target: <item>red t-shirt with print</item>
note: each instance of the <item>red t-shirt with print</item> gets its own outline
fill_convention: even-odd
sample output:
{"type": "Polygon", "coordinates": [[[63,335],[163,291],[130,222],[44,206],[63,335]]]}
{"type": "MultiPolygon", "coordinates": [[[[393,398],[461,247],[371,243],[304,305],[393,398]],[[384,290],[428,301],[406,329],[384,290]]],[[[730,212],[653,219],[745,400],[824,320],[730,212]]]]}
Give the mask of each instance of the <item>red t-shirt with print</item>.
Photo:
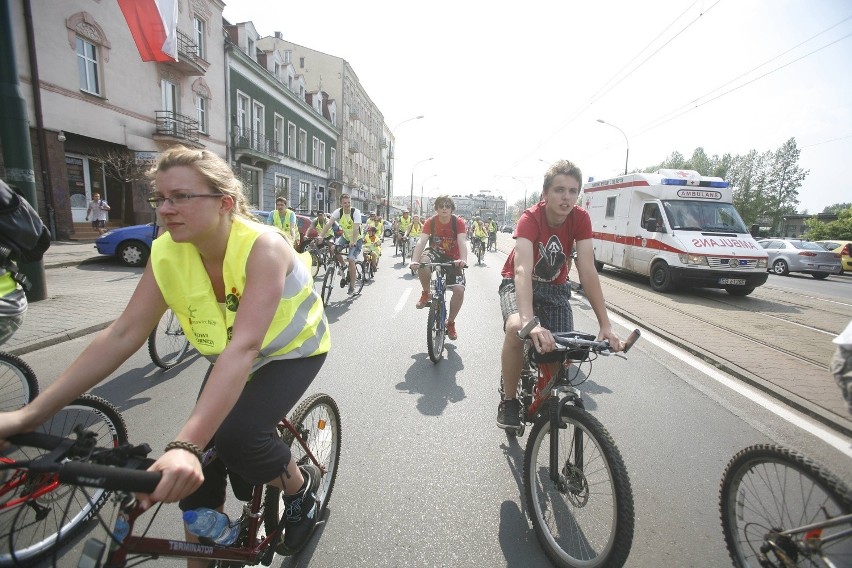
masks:
{"type": "Polygon", "coordinates": [[[466,229],[465,222],[460,218],[453,215],[449,221],[445,224],[441,223],[437,215],[435,215],[426,220],[421,233],[431,235],[429,247],[437,250],[451,259],[456,260],[460,259],[460,253],[458,245],[458,234],[466,234],[466,229]],[[452,217],[456,218],[456,232],[453,231],[453,226],[452,217]]]}
{"type": "MultiPolygon", "coordinates": [[[[578,206],[574,207],[563,222],[557,227],[550,227],[547,222],[544,201],[525,210],[517,224],[513,238],[525,238],[533,243],[534,261],[532,276],[533,280],[555,284],[564,284],[567,279],[567,260],[571,252],[575,240],[583,240],[592,238],[592,225],[588,211],[578,206]]],[[[514,264],[515,252],[513,248],[500,274],[505,278],[514,278],[514,264]]]]}

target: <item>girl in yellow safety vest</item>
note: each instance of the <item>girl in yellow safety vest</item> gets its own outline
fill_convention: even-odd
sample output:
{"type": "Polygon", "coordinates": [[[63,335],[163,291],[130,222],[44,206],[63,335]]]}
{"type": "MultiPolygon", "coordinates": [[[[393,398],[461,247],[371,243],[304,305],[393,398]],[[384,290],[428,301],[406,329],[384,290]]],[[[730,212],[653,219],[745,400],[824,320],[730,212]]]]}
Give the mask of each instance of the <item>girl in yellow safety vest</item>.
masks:
{"type": "Polygon", "coordinates": [[[189,342],[212,363],[190,416],[149,469],[163,473],[154,493],[140,497],[146,508],[155,502],[180,502],[181,509],[220,508],[225,502],[225,472],[209,466],[202,475],[201,451],[215,442],[221,464],[251,484],[264,483],[284,491],[285,548],[298,551],[310,534],[316,519],[311,517],[322,472],[313,465],[298,466],[275,427],[304,394],[322,366],[330,346],[329,325],[309,271],[277,229],[252,221],[238,180],[227,163],[211,151],[177,146],[164,151],[149,175],[154,191],[148,200],[168,230],[153,243],[150,261],[125,309],[46,390],[23,409],[0,414],[0,444],[12,434],[32,431],[62,408],[106,378],[143,345],[167,308],[171,308],[179,319],[189,342]]]}

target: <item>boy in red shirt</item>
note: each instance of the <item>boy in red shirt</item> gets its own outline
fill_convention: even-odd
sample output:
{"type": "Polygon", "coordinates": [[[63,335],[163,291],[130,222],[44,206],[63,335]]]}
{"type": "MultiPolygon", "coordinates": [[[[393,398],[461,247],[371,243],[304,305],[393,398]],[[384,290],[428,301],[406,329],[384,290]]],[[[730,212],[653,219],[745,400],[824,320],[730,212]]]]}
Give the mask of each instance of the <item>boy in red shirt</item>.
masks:
{"type": "MultiPolygon", "coordinates": [[[[453,261],[454,265],[446,271],[447,288],[453,292],[450,304],[446,329],[448,338],[455,341],[457,337],[455,319],[462,305],[464,297],[465,281],[463,270],[465,266],[468,252],[466,240],[466,229],[464,221],[453,214],[455,208],[453,200],[447,195],[440,195],[434,202],[436,213],[424,223],[421,235],[413,253],[410,268],[415,269],[419,267],[422,255],[427,245],[429,246],[428,256],[431,262],[444,262],[453,261]]],[[[422,288],[421,296],[416,305],[417,310],[423,308],[429,300],[430,292],[430,270],[419,270],[418,274],[422,288]]]]}
{"type": "Polygon", "coordinates": [[[520,404],[515,397],[523,361],[523,342],[516,333],[536,317],[541,321],[527,335],[539,353],[548,353],[556,347],[552,332],[573,331],[573,316],[570,304],[570,285],[567,280],[571,250],[575,243],[577,248],[577,269],[586,296],[596,316],[600,328],[598,339],[607,339],[615,351],[623,350],[623,343],[613,331],[607,312],[599,278],[594,266],[591,219],[586,210],[577,206],[582,180],[581,170],[567,159],[553,163],[545,175],[541,201],[523,212],[513,235],[516,243],[501,272],[503,279],[499,292],[505,335],[501,356],[504,398],[498,409],[497,426],[506,430],[520,427],[520,404]]]}

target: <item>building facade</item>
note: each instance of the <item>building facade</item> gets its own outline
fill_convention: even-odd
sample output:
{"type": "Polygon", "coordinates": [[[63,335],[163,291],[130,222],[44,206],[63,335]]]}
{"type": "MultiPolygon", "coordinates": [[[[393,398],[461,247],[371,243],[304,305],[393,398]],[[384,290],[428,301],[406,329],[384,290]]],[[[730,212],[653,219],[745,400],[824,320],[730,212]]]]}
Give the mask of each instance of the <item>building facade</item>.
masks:
{"type": "Polygon", "coordinates": [[[74,0],[58,2],[10,1],[18,79],[28,116],[40,214],[46,219],[54,237],[63,240],[86,232],[90,225],[85,222],[86,206],[94,192],[109,200],[111,221],[129,224],[151,221],[154,214],[145,201],[149,189],[143,173],[157,152],[177,143],[210,150],[224,156],[227,142],[225,121],[213,119],[225,114],[224,64],[222,14],[224,3],[218,0],[180,0],[178,23],[178,61],[166,63],[143,62],[117,3],[74,0]],[[28,2],[33,14],[32,39],[24,15],[24,2],[28,2]],[[33,54],[27,49],[30,38],[35,46],[33,54]]]}

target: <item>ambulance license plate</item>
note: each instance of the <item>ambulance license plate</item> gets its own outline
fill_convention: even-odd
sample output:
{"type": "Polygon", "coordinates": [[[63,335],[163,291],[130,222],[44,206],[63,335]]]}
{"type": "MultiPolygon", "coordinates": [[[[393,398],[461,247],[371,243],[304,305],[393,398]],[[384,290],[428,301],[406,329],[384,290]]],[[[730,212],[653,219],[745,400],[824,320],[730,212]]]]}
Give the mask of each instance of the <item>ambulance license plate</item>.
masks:
{"type": "Polygon", "coordinates": [[[741,285],[741,286],[746,284],[746,279],[724,278],[719,278],[719,285],[741,285]]]}

